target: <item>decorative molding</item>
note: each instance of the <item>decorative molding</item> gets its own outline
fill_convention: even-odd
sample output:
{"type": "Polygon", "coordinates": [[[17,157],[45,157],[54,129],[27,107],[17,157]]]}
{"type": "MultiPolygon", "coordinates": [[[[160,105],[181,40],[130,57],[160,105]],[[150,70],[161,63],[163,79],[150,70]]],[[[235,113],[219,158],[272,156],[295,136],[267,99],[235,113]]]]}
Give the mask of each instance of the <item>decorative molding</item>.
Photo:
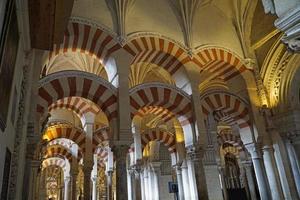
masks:
{"type": "Polygon", "coordinates": [[[282,42],[287,45],[288,49],[289,50],[294,53],[300,53],[300,6],[298,6],[288,12],[284,15],[279,18],[275,21],[275,26],[279,29],[285,33],[282,39],[282,42]]]}
{"type": "Polygon", "coordinates": [[[24,126],[26,126],[25,120],[23,119],[27,116],[24,116],[26,108],[25,107],[27,98],[27,94],[29,89],[29,82],[28,78],[30,69],[28,65],[24,65],[23,68],[23,78],[21,84],[19,101],[18,110],[18,114],[16,131],[14,143],[14,149],[12,155],[11,167],[10,178],[9,186],[8,199],[15,199],[16,197],[16,191],[18,176],[18,171],[20,160],[21,152],[21,145],[24,135],[26,131],[26,128],[24,132],[24,126]]]}

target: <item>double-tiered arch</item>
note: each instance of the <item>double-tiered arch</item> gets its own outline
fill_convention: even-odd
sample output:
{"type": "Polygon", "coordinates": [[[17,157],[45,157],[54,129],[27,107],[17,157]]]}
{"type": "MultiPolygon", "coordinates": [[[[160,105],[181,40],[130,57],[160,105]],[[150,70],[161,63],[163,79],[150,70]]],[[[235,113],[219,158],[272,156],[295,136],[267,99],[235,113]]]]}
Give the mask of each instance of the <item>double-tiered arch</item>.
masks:
{"type": "Polygon", "coordinates": [[[109,121],[117,116],[117,92],[115,88],[108,82],[92,74],[84,72],[72,71],[63,71],[55,73],[49,75],[40,80],[38,93],[39,97],[37,108],[37,112],[43,115],[48,111],[48,108],[59,100],[69,97],[79,97],[88,99],[98,105],[101,109],[106,115],[109,121]]]}

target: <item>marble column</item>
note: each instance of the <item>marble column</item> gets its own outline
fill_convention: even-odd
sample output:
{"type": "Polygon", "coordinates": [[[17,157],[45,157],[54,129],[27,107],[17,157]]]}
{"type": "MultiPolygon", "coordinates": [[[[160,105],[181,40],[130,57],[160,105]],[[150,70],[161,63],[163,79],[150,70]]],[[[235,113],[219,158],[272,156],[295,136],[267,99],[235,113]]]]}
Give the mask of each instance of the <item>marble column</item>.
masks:
{"type": "Polygon", "coordinates": [[[112,181],[113,171],[109,171],[105,172],[107,173],[106,177],[107,175],[107,198],[108,200],[112,200],[113,199],[112,188],[112,181]]]}
{"type": "Polygon", "coordinates": [[[95,119],[95,114],[90,112],[84,113],[81,119],[85,133],[86,133],[85,142],[85,148],[83,160],[83,164],[84,182],[84,199],[86,200],[90,200],[91,196],[91,174],[94,164],[93,142],[94,125],[95,119]]]}
{"type": "Polygon", "coordinates": [[[144,189],[145,199],[148,200],[149,198],[149,183],[148,178],[149,180],[148,174],[148,170],[146,166],[143,171],[144,189]]]}
{"type": "Polygon", "coordinates": [[[128,145],[118,145],[113,147],[113,151],[116,161],[116,199],[119,200],[126,200],[128,196],[127,191],[127,177],[126,160],[129,147],[128,145]]]}
{"type": "Polygon", "coordinates": [[[69,187],[70,183],[69,185],[70,181],[70,177],[68,176],[64,178],[64,200],[69,200],[70,196],[69,198],[69,187]]]}
{"type": "Polygon", "coordinates": [[[128,196],[128,200],[133,200],[135,199],[134,192],[134,172],[131,168],[127,170],[127,180],[128,196]]]}
{"type": "Polygon", "coordinates": [[[150,165],[149,164],[147,168],[148,178],[148,198],[149,200],[153,200],[154,198],[154,193],[155,189],[154,182],[154,175],[152,169],[150,165]]]}
{"type": "Polygon", "coordinates": [[[183,183],[182,174],[182,170],[180,165],[176,165],[175,167],[177,180],[179,196],[179,200],[184,200],[184,194],[183,183]]]}
{"type": "Polygon", "coordinates": [[[290,160],[292,171],[294,178],[295,183],[297,190],[299,198],[300,196],[300,163],[297,157],[296,152],[294,146],[296,144],[292,144],[289,140],[287,142],[286,140],[286,145],[288,153],[289,158],[290,160]]]}
{"type": "Polygon", "coordinates": [[[141,166],[135,166],[134,168],[134,172],[133,176],[134,180],[134,194],[135,200],[141,200],[142,198],[142,193],[141,189],[142,191],[141,184],[141,166]]]}
{"type": "Polygon", "coordinates": [[[250,152],[255,172],[257,182],[261,199],[262,200],[267,200],[271,199],[270,193],[269,191],[269,187],[264,170],[261,154],[257,145],[252,143],[252,144],[245,145],[249,152],[250,152]]]}
{"type": "Polygon", "coordinates": [[[244,163],[246,177],[247,181],[247,186],[248,186],[251,199],[252,200],[257,200],[255,185],[255,181],[254,176],[255,176],[253,172],[252,165],[251,161],[247,162],[244,163]]]}
{"type": "Polygon", "coordinates": [[[97,176],[94,176],[91,178],[92,182],[92,200],[97,200],[97,176]]]}
{"type": "Polygon", "coordinates": [[[191,193],[189,181],[188,168],[185,160],[184,160],[181,167],[182,171],[182,176],[183,186],[184,192],[184,196],[186,200],[191,199],[191,195],[190,195],[191,193]]]}
{"type": "Polygon", "coordinates": [[[160,168],[161,162],[152,162],[151,165],[153,177],[153,181],[154,191],[153,199],[158,200],[160,199],[160,186],[159,181],[161,172],[160,168]]]}
{"type": "Polygon", "coordinates": [[[263,158],[267,176],[270,188],[271,194],[273,200],[279,200],[283,199],[283,196],[281,188],[280,183],[279,177],[275,161],[274,155],[274,151],[272,146],[267,145],[265,146],[264,146],[262,150],[263,152],[263,158]]]}
{"type": "Polygon", "coordinates": [[[143,177],[143,171],[142,169],[140,174],[141,188],[141,199],[144,200],[146,199],[145,194],[145,185],[143,177]]]}
{"type": "Polygon", "coordinates": [[[187,148],[187,153],[192,165],[194,175],[196,184],[195,185],[197,194],[196,198],[203,200],[207,200],[208,198],[208,193],[207,189],[205,173],[203,163],[204,150],[203,147],[199,146],[190,146],[188,147],[187,148]]]}

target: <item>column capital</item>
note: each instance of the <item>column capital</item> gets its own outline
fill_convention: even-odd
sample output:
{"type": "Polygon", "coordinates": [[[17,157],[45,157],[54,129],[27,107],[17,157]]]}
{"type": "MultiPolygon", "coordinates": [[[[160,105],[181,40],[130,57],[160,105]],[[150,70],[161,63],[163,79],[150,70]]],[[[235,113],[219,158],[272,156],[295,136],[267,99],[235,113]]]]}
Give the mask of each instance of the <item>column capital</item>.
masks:
{"type": "Polygon", "coordinates": [[[245,146],[247,150],[248,150],[251,155],[252,159],[261,159],[261,155],[260,146],[258,143],[248,143],[250,144],[246,144],[245,146]]]}
{"type": "Polygon", "coordinates": [[[187,154],[189,159],[194,160],[198,160],[203,158],[205,152],[205,148],[203,146],[199,145],[189,145],[191,146],[187,146],[186,149],[187,154]]]}
{"type": "Polygon", "coordinates": [[[266,152],[268,152],[273,153],[274,151],[274,150],[273,146],[269,145],[264,145],[262,149],[263,153],[266,152]]]}

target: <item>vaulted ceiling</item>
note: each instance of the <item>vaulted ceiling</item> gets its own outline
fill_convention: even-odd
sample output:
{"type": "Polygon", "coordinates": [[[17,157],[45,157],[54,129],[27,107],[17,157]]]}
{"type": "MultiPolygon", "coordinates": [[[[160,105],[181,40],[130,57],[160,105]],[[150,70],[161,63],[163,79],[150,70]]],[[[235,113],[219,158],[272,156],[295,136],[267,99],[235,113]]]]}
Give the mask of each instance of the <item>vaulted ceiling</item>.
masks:
{"type": "Polygon", "coordinates": [[[130,39],[136,35],[147,34],[153,34],[168,38],[180,44],[187,50],[191,50],[204,45],[216,45],[225,47],[231,49],[237,53],[241,53],[241,48],[237,33],[233,25],[237,19],[236,12],[244,13],[250,1],[230,0],[139,0],[75,0],[72,12],[71,17],[86,19],[91,20],[104,27],[115,35],[121,42],[130,39]]]}

